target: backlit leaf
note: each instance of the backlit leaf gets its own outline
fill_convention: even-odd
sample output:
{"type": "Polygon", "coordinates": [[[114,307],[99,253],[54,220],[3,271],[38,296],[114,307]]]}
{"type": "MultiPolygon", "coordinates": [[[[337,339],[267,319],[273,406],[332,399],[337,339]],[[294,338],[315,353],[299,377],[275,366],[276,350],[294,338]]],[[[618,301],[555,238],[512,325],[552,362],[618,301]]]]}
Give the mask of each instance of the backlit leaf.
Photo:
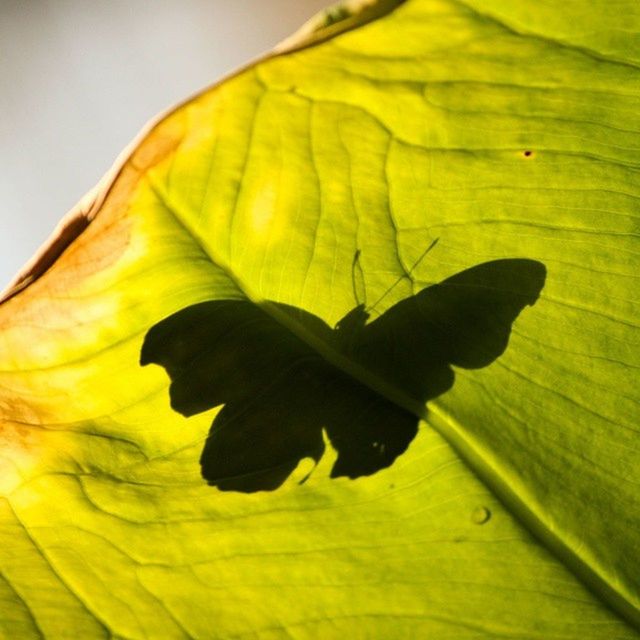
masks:
{"type": "Polygon", "coordinates": [[[638,284],[639,225],[640,13],[632,0],[553,3],[548,0],[408,0],[334,10],[274,54],[205,91],[155,122],[132,148],[130,154],[76,211],[39,261],[26,270],[0,307],[0,635],[9,638],[478,638],[637,638],[640,625],[639,301],[638,284]]]}

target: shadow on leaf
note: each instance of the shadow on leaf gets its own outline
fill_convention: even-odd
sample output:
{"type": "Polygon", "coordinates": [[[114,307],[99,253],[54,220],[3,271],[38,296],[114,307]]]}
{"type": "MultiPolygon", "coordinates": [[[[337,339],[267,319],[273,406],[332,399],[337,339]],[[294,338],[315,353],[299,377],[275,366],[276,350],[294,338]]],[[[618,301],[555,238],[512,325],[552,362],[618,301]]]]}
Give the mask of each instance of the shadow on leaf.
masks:
{"type": "MultiPolygon", "coordinates": [[[[156,363],[164,367],[171,379],[170,396],[172,409],[187,417],[224,404],[214,420],[200,458],[202,474],[207,483],[223,490],[247,492],[278,489],[303,458],[319,461],[324,452],[323,428],[338,456],[330,475],[356,478],[389,467],[417,434],[418,418],[335,367],[259,305],[244,300],[216,300],[188,306],[151,327],[144,340],[140,364],[156,363]]],[[[524,259],[506,259],[478,264],[397,303],[379,317],[366,325],[369,315],[362,304],[354,308],[332,329],[319,318],[301,309],[270,301],[270,307],[327,345],[422,404],[449,390],[455,381],[452,365],[468,369],[484,368],[505,352],[513,323],[524,307],[535,303],[545,282],[546,269],[540,262],[524,259]]]]}

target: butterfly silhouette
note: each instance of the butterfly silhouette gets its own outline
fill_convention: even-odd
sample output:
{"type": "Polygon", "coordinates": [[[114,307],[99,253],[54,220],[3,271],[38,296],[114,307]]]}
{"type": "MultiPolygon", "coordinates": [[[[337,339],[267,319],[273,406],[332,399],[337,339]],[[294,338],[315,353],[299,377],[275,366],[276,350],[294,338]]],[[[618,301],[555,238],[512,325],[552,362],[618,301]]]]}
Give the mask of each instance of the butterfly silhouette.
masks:
{"type": "Polygon", "coordinates": [[[418,418],[329,362],[311,344],[322,344],[422,404],[449,390],[454,382],[454,366],[472,370],[487,366],[505,351],[513,323],[524,307],[535,303],[545,283],[546,269],[540,262],[526,259],[505,259],[483,263],[456,274],[401,301],[367,324],[369,313],[361,303],[346,314],[333,328],[308,311],[273,301],[260,306],[247,300],[214,300],[189,306],[156,323],[145,336],[140,361],[142,365],[153,363],[163,366],[171,379],[170,398],[172,408],[187,417],[224,404],[213,421],[200,458],[201,472],[207,483],[222,490],[249,492],[278,489],[304,457],[319,461],[325,450],[324,430],[337,455],[330,477],[358,478],[389,466],[405,451],[417,432],[418,418]]]}

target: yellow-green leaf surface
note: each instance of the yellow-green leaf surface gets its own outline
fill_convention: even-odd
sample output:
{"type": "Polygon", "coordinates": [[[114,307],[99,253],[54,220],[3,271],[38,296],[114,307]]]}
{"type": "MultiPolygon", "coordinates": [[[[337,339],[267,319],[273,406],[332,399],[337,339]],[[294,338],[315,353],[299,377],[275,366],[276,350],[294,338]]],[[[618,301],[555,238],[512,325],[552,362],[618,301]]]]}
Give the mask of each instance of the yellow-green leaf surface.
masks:
{"type": "Polygon", "coordinates": [[[332,12],[292,44],[185,103],[151,127],[102,186],[87,200],[0,306],[0,636],[8,638],[563,638],[620,639],[640,636],[639,238],[640,14],[637,1],[408,0],[332,12]],[[276,448],[290,466],[264,485],[231,485],[215,471],[238,460],[267,459],[276,448]],[[224,423],[233,438],[238,424],[253,424],[251,445],[216,453],[213,476],[205,469],[207,435],[232,404],[238,417],[224,423]],[[406,426],[406,438],[391,453],[383,451],[395,423],[406,426]],[[364,444],[373,446],[383,462],[357,467],[364,444]],[[207,394],[226,383],[225,409],[207,394]],[[426,391],[419,386],[427,369],[435,381],[426,391]],[[452,326],[455,346],[442,346],[452,326]]]}

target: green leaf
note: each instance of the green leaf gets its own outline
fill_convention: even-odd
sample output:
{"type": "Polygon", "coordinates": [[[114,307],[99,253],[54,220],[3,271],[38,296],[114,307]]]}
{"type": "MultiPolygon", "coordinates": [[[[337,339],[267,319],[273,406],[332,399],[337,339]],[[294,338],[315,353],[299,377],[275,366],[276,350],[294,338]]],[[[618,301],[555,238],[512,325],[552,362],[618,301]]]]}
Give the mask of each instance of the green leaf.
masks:
{"type": "Polygon", "coordinates": [[[283,49],[181,105],[149,128],[118,167],[70,216],[42,256],[29,266],[0,306],[0,635],[9,637],[230,638],[637,638],[640,627],[639,322],[637,289],[640,93],[638,50],[640,15],[635,2],[585,4],[495,0],[406,0],[353,8],[316,21],[283,49]]]}

